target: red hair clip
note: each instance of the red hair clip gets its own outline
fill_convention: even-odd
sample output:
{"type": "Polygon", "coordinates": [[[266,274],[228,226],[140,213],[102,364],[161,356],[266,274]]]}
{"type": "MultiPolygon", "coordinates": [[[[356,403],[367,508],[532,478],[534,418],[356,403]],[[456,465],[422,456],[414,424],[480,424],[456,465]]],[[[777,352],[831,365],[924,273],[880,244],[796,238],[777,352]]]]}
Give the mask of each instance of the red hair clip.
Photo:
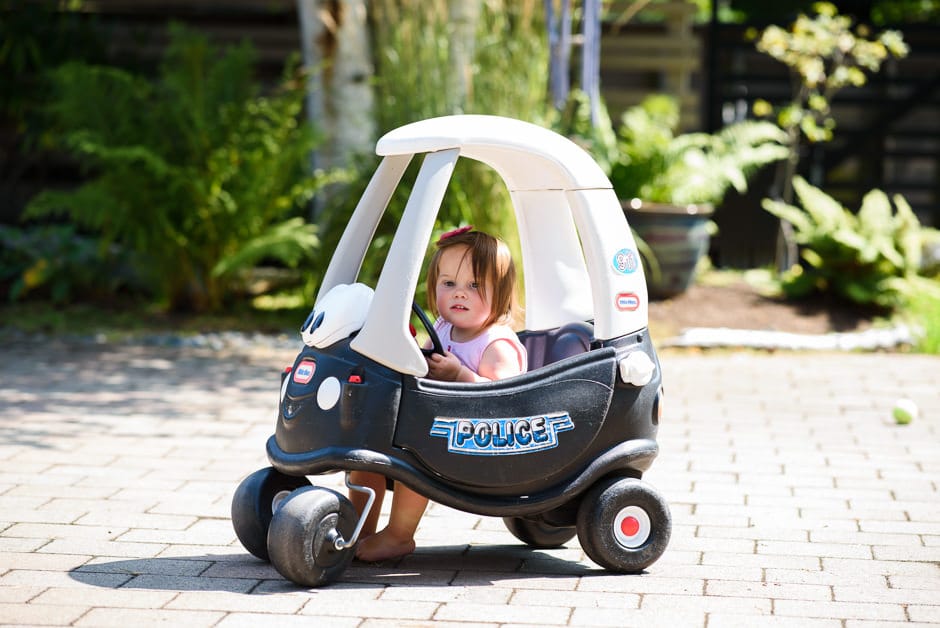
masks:
{"type": "Polygon", "coordinates": [[[469,232],[473,229],[473,225],[468,225],[447,232],[443,234],[439,237],[438,243],[439,243],[449,238],[469,232]]]}

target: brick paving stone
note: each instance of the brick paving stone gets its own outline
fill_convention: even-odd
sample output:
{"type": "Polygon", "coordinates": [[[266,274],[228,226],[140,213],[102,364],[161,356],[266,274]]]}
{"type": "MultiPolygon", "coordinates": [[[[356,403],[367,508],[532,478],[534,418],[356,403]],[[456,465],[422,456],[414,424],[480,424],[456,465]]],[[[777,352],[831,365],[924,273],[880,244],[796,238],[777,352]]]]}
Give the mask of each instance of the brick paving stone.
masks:
{"type": "Polygon", "coordinates": [[[846,628],[922,628],[937,625],[934,623],[929,623],[909,621],[901,622],[889,622],[877,620],[846,620],[844,624],[846,628]]]}
{"type": "Polygon", "coordinates": [[[157,609],[163,607],[180,594],[174,591],[152,591],[132,590],[123,588],[111,589],[99,589],[84,587],[79,594],[72,588],[50,588],[35,596],[29,601],[33,605],[61,605],[65,606],[74,605],[77,601],[89,607],[117,608],[157,609]]]}
{"type": "MultiPolygon", "coordinates": [[[[236,612],[227,614],[214,628],[257,628],[267,626],[279,628],[311,628],[313,622],[311,617],[295,615],[277,615],[275,619],[268,615],[249,613],[236,612]]],[[[332,617],[316,616],[315,621],[316,628],[364,628],[375,625],[369,620],[363,620],[357,617],[332,617]]],[[[397,620],[387,625],[407,626],[407,623],[399,623],[397,620]]]]}
{"type": "Polygon", "coordinates": [[[879,560],[898,561],[910,561],[919,563],[924,562],[940,563],[940,547],[935,546],[929,547],[900,546],[888,545],[877,545],[872,547],[874,557],[879,560]]]}
{"type": "Polygon", "coordinates": [[[918,576],[899,576],[893,575],[888,577],[887,580],[890,587],[901,590],[908,590],[913,589],[915,590],[924,589],[940,591],[940,566],[932,577],[918,576]]]}
{"type": "Polygon", "coordinates": [[[940,535],[940,521],[926,522],[905,521],[897,522],[871,519],[859,521],[859,530],[865,532],[869,532],[895,534],[917,534],[940,535]]]}
{"type": "Polygon", "coordinates": [[[705,590],[706,595],[733,597],[755,597],[777,599],[817,600],[831,600],[833,595],[831,587],[822,585],[769,582],[746,582],[722,580],[707,580],[705,590]]]}
{"type": "Polygon", "coordinates": [[[838,619],[812,619],[804,617],[799,618],[764,615],[709,613],[708,618],[708,628],[842,628],[842,621],[838,619]]]}
{"type": "Polygon", "coordinates": [[[52,625],[69,626],[89,611],[89,607],[79,603],[66,606],[59,605],[15,604],[0,603],[0,622],[6,625],[52,625]]]}
{"type": "Polygon", "coordinates": [[[671,549],[701,552],[716,551],[747,553],[753,553],[756,546],[755,540],[749,539],[725,538],[711,538],[699,536],[683,535],[673,533],[674,537],[670,539],[670,545],[671,549]]]}
{"type": "Polygon", "coordinates": [[[88,562],[92,556],[40,554],[31,552],[5,552],[0,554],[0,573],[6,570],[18,569],[23,570],[52,571],[66,571],[76,569],[88,562]]]}
{"type": "Polygon", "coordinates": [[[118,541],[102,541],[68,538],[70,539],[55,539],[48,542],[36,551],[55,554],[84,554],[88,553],[96,555],[128,557],[153,557],[165,548],[166,544],[152,543],[134,543],[118,541]]]}
{"type": "Polygon", "coordinates": [[[47,539],[20,538],[10,538],[0,536],[0,552],[6,553],[21,552],[32,552],[45,545],[50,541],[47,539]]]}
{"type": "Polygon", "coordinates": [[[6,586],[0,586],[0,604],[19,604],[24,603],[34,598],[46,589],[42,586],[22,586],[8,585],[6,586]]]}
{"type": "Polygon", "coordinates": [[[761,582],[765,577],[765,570],[757,567],[703,565],[699,564],[681,565],[672,565],[667,568],[662,566],[657,562],[646,571],[662,576],[680,578],[730,580],[754,582],[761,582]]]}
{"type": "Polygon", "coordinates": [[[829,586],[849,584],[866,589],[870,587],[878,588],[886,586],[887,576],[863,572],[844,572],[836,573],[819,569],[810,570],[769,568],[764,570],[766,582],[773,582],[799,584],[809,584],[829,586]]]}
{"type": "Polygon", "coordinates": [[[200,560],[209,559],[215,561],[229,561],[233,560],[244,561],[249,560],[255,562],[260,562],[245,551],[241,544],[233,543],[225,546],[217,545],[199,545],[175,544],[167,547],[157,555],[154,559],[177,558],[200,560]]]}
{"type": "Polygon", "coordinates": [[[145,574],[154,575],[170,575],[195,576],[203,574],[214,564],[208,560],[138,559],[124,559],[112,557],[96,557],[74,570],[79,572],[115,573],[137,575],[145,574]]]}
{"type": "Polygon", "coordinates": [[[248,595],[241,593],[218,591],[182,591],[166,604],[164,608],[176,610],[196,610],[257,613],[262,617],[267,616],[270,622],[270,615],[288,615],[295,614],[309,601],[303,596],[290,596],[248,595]]]}
{"type": "Polygon", "coordinates": [[[810,531],[791,526],[772,527],[767,525],[753,525],[746,528],[736,527],[708,526],[698,526],[696,533],[699,537],[718,539],[735,539],[789,541],[810,541],[810,531]]]}
{"type": "Polygon", "coordinates": [[[625,611],[617,609],[579,607],[574,609],[568,625],[581,627],[604,626],[609,626],[621,628],[628,627],[665,626],[670,625],[681,626],[685,628],[704,628],[707,616],[696,610],[670,608],[650,610],[625,611]]]}
{"type": "Polygon", "coordinates": [[[592,578],[583,578],[578,587],[578,591],[637,593],[647,594],[654,593],[662,593],[692,595],[700,595],[704,593],[705,583],[704,579],[642,576],[600,575],[592,578]]]}
{"type": "Polygon", "coordinates": [[[635,609],[639,608],[640,594],[615,593],[588,591],[552,591],[529,589],[517,590],[512,594],[511,605],[536,606],[560,606],[574,608],[606,608],[635,609]]]}
{"type": "MultiPolygon", "coordinates": [[[[341,578],[342,582],[368,583],[373,585],[422,586],[428,585],[437,586],[462,585],[458,580],[458,572],[452,570],[434,569],[428,569],[420,571],[410,570],[400,570],[393,566],[383,567],[354,564],[345,571],[341,578]]],[[[488,578],[484,575],[480,578],[491,585],[498,578],[492,577],[488,578]]]]}
{"type": "Polygon", "coordinates": [[[936,623],[940,623],[940,605],[935,604],[929,605],[930,606],[917,604],[906,607],[911,621],[915,622],[936,623]]]}
{"type": "Polygon", "coordinates": [[[912,534],[899,534],[843,531],[825,530],[812,530],[809,534],[811,542],[830,543],[848,543],[861,545],[880,546],[888,545],[908,547],[913,546],[922,547],[924,544],[921,536],[912,534]]]}
{"type": "Polygon", "coordinates": [[[906,576],[921,576],[931,578],[936,578],[940,570],[940,566],[935,563],[927,562],[846,559],[832,558],[821,558],[822,565],[827,572],[846,575],[857,574],[875,574],[889,576],[899,575],[906,576]]]}
{"type": "MultiPolygon", "coordinates": [[[[431,620],[442,605],[436,602],[360,600],[353,604],[346,605],[329,603],[327,595],[307,604],[301,609],[300,614],[312,617],[350,617],[419,620],[431,620]]],[[[489,606],[481,604],[480,609],[489,606]]]]}
{"type": "Polygon", "coordinates": [[[89,611],[72,625],[81,627],[86,626],[125,628],[129,626],[136,626],[160,624],[171,626],[185,626],[189,628],[213,627],[224,617],[224,613],[217,612],[139,609],[122,609],[96,608],[89,611]]]}
{"type": "Polygon", "coordinates": [[[860,619],[902,621],[906,618],[905,605],[894,603],[875,603],[827,601],[775,600],[774,605],[775,614],[785,616],[810,617],[820,618],[837,617],[847,619],[860,619]]]}
{"type": "Polygon", "coordinates": [[[87,525],[80,525],[76,523],[72,525],[33,523],[19,523],[3,531],[4,536],[13,537],[42,538],[61,539],[59,538],[88,540],[93,541],[112,540],[124,533],[126,528],[119,527],[87,525]]]}
{"type": "Polygon", "coordinates": [[[819,557],[813,556],[795,556],[784,554],[757,553],[753,554],[738,554],[722,552],[706,552],[702,558],[702,564],[709,565],[750,567],[784,568],[813,570],[819,567],[819,557]]]}
{"type": "Polygon", "coordinates": [[[579,578],[567,576],[533,576],[522,574],[490,573],[483,572],[469,572],[465,573],[458,573],[452,582],[453,585],[464,586],[482,586],[491,585],[516,589],[530,589],[555,590],[563,591],[568,590],[574,590],[579,584],[579,578]]]}
{"type": "Polygon", "coordinates": [[[0,579],[0,587],[13,586],[35,586],[60,587],[78,589],[89,586],[108,587],[120,587],[132,577],[124,574],[66,572],[39,570],[15,569],[7,572],[0,579]]]}
{"type": "Polygon", "coordinates": [[[864,559],[872,557],[872,548],[867,545],[858,545],[852,544],[804,542],[803,543],[762,540],[756,543],[756,553],[778,555],[848,558],[855,558],[864,559]]]}
{"type": "MultiPolygon", "coordinates": [[[[452,622],[436,620],[432,622],[422,621],[424,622],[378,619],[367,619],[356,628],[429,628],[431,625],[434,628],[513,628],[512,624],[507,624],[471,622],[452,622]]],[[[531,623],[527,626],[531,627],[531,623]]]]}
{"type": "Polygon", "coordinates": [[[123,585],[127,588],[151,590],[210,591],[222,591],[244,593],[251,591],[257,583],[255,579],[241,578],[213,578],[194,576],[187,576],[164,574],[143,574],[135,576],[123,585]]]}
{"type": "Polygon", "coordinates": [[[767,598],[732,596],[688,595],[661,594],[645,594],[642,599],[640,609],[647,612],[680,610],[687,611],[697,611],[705,614],[715,612],[755,614],[770,614],[773,603],[771,599],[767,598]]]}
{"type": "Polygon", "coordinates": [[[940,597],[937,589],[932,590],[920,589],[911,590],[909,589],[903,590],[886,587],[882,588],[868,587],[863,590],[853,586],[834,586],[833,590],[834,600],[838,601],[859,602],[873,602],[880,603],[884,602],[902,604],[919,604],[940,606],[940,597]]]}
{"type": "Polygon", "coordinates": [[[546,606],[534,606],[483,604],[459,602],[448,602],[441,605],[433,616],[434,620],[458,621],[497,622],[501,624],[510,623],[525,623],[543,626],[559,625],[563,626],[569,625],[572,609],[568,607],[546,606]]]}
{"type": "MultiPolygon", "coordinates": [[[[381,592],[380,600],[443,602],[463,602],[483,604],[505,604],[510,603],[510,598],[515,599],[533,590],[518,590],[506,587],[488,586],[438,586],[395,586],[387,587],[381,592]]],[[[550,597],[556,597],[561,593],[557,590],[553,590],[545,594],[550,597]]]]}

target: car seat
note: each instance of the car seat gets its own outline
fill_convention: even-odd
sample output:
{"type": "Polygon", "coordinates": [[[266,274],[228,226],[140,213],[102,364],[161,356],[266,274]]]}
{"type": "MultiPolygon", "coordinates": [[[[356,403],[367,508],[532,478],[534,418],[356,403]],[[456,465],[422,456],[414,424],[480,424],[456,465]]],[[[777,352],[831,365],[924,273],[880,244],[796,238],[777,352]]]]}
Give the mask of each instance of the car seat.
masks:
{"type": "Polygon", "coordinates": [[[591,323],[578,321],[565,324],[555,329],[519,333],[520,340],[527,350],[529,370],[533,370],[585,352],[589,351],[593,337],[593,327],[591,323]]]}

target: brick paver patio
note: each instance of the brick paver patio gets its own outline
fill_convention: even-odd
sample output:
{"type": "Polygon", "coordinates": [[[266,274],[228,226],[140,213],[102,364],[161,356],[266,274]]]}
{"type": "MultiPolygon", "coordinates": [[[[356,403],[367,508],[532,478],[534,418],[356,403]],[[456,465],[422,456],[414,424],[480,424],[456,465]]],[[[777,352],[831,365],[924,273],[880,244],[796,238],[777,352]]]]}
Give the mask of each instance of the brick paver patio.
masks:
{"type": "MultiPolygon", "coordinates": [[[[263,444],[273,428],[280,367],[291,360],[291,351],[205,351],[134,346],[23,343],[0,348],[0,625],[142,626],[160,623],[182,626],[517,626],[845,626],[940,625],[940,359],[909,355],[667,351],[661,356],[668,397],[660,435],[662,454],[645,478],[666,494],[675,520],[672,541],[664,556],[643,575],[612,575],[591,564],[574,539],[563,549],[546,551],[523,548],[499,521],[433,506],[419,531],[419,552],[393,565],[353,564],[339,583],[323,589],[305,590],[284,581],[272,567],[249,556],[235,538],[229,518],[230,496],[242,477],[266,464],[263,444]],[[895,399],[904,396],[917,400],[923,415],[908,426],[896,426],[889,415],[895,399]]],[[[340,487],[341,477],[333,475],[320,483],[340,487]]]]}

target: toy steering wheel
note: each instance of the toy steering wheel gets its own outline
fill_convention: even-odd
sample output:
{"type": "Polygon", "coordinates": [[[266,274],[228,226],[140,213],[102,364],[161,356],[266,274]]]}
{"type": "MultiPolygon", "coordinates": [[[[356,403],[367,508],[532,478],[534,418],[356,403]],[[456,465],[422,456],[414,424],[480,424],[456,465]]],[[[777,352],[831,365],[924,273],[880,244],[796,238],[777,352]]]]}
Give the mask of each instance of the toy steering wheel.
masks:
{"type": "Polygon", "coordinates": [[[427,315],[417,302],[413,300],[412,307],[413,311],[420,321],[427,332],[430,340],[432,344],[432,348],[421,348],[422,353],[427,357],[434,353],[437,353],[443,356],[445,353],[441,342],[439,336],[434,328],[432,323],[427,315]]]}

